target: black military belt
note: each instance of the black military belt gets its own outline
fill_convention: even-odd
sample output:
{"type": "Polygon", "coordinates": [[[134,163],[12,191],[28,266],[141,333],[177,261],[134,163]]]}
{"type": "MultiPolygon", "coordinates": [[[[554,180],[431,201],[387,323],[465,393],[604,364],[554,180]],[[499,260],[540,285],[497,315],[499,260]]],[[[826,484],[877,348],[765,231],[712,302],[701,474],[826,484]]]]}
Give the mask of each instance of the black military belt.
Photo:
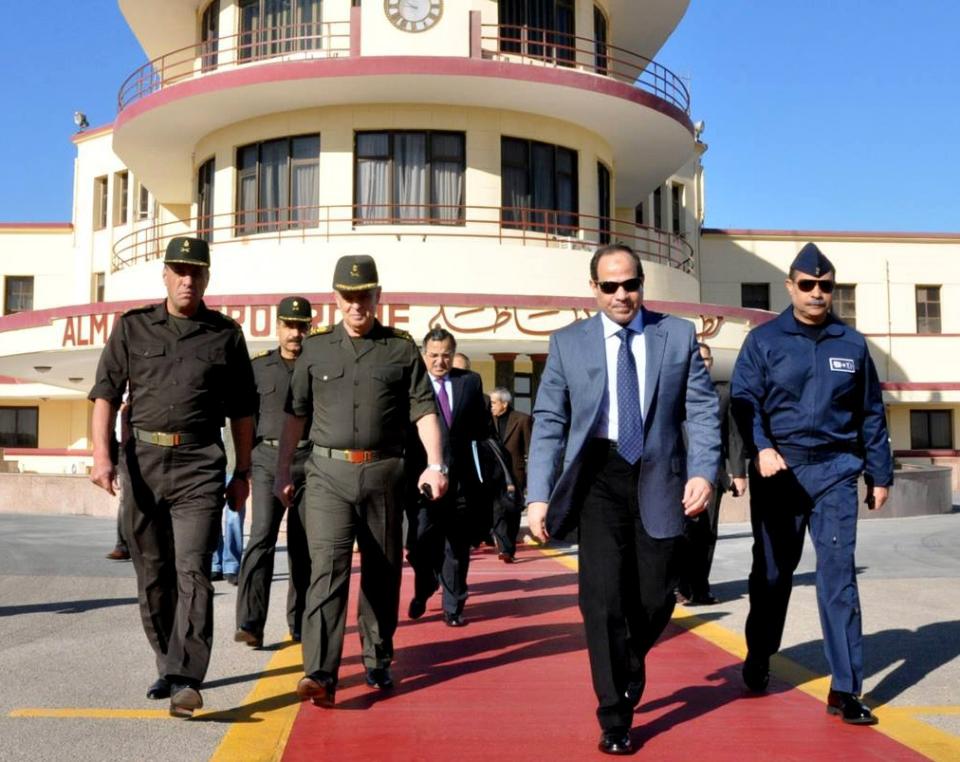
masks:
{"type": "Polygon", "coordinates": [[[174,432],[152,432],[133,427],[134,438],[142,442],[165,447],[174,447],[191,444],[210,443],[216,441],[216,436],[208,433],[174,432]]]}
{"type": "MultiPolygon", "coordinates": [[[[271,447],[279,447],[280,439],[262,438],[259,442],[266,444],[271,447]]],[[[302,439],[297,441],[296,447],[299,448],[305,447],[311,444],[311,440],[306,439],[302,439]]]]}
{"type": "Polygon", "coordinates": [[[363,464],[378,461],[386,458],[399,457],[399,452],[393,451],[334,449],[314,444],[313,448],[313,452],[323,457],[344,461],[355,464],[363,464]]]}

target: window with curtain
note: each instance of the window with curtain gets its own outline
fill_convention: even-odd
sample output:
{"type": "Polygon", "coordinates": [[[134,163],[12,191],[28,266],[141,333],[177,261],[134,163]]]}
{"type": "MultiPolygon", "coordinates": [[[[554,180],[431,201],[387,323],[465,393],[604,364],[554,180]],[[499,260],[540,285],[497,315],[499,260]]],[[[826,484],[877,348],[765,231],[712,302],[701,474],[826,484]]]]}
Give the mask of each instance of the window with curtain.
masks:
{"type": "Polygon", "coordinates": [[[522,53],[529,56],[553,61],[562,65],[574,65],[576,56],[575,0],[500,0],[498,7],[500,30],[500,49],[505,52],[522,53]]]}
{"type": "Polygon", "coordinates": [[[241,62],[279,55],[284,53],[319,48],[322,22],[322,0],[239,0],[240,32],[238,57],[241,62]]]}
{"type": "Polygon", "coordinates": [[[833,314],[839,319],[852,328],[856,328],[856,284],[836,284],[834,290],[832,309],[833,314]]]}
{"type": "Polygon", "coordinates": [[[319,163],[320,135],[309,135],[280,138],[240,147],[237,152],[237,174],[236,235],[306,227],[316,227],[319,223],[319,163]]]}
{"type": "Polygon", "coordinates": [[[951,410],[921,409],[922,410],[910,410],[911,449],[953,449],[953,423],[951,410]]]}
{"type": "Polygon", "coordinates": [[[598,212],[599,244],[610,244],[611,237],[610,233],[611,229],[611,175],[609,169],[601,162],[597,162],[598,184],[598,212]]]}
{"type": "Polygon", "coordinates": [[[575,235],[578,229],[578,159],[576,151],[551,144],[507,137],[501,139],[502,223],[503,227],[536,230],[566,236],[575,235]]]}
{"type": "Polygon", "coordinates": [[[197,237],[209,242],[212,240],[214,223],[213,216],[215,159],[211,158],[202,164],[198,170],[197,193],[197,237]]]}
{"type": "Polygon", "coordinates": [[[388,132],[357,132],[355,140],[355,157],[354,218],[358,224],[393,224],[416,223],[439,224],[464,224],[465,168],[465,137],[463,133],[425,131],[392,131],[388,132]]]}
{"type": "Polygon", "coordinates": [[[917,333],[941,333],[941,289],[939,285],[917,285],[915,289],[915,294],[917,333]]]}
{"type": "Polygon", "coordinates": [[[7,315],[25,311],[33,310],[34,284],[34,276],[17,276],[9,275],[5,277],[3,314],[7,315]]]}
{"type": "Polygon", "coordinates": [[[201,63],[203,72],[216,68],[218,61],[219,18],[220,10],[220,0],[213,0],[205,8],[201,18],[201,63]]]}

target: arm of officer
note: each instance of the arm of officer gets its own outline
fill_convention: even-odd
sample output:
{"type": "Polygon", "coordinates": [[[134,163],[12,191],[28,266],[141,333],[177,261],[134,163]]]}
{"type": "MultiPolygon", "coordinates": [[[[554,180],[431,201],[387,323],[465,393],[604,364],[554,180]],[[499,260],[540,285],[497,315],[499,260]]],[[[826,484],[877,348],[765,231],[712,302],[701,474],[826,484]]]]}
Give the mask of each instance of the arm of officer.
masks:
{"type": "Polygon", "coordinates": [[[238,419],[230,419],[231,430],[236,456],[236,461],[234,473],[227,486],[225,494],[228,507],[232,510],[237,511],[243,508],[249,494],[250,487],[251,454],[254,435],[254,416],[246,416],[238,419]]]}
{"type": "MultiPolygon", "coordinates": [[[[687,436],[687,468],[688,480],[685,486],[682,502],[686,516],[693,516],[705,510],[711,499],[721,459],[721,444],[718,397],[715,388],[700,354],[694,331],[690,324],[688,340],[688,367],[685,394],[685,421],[687,436]]],[[[683,422],[677,421],[678,426],[684,426],[683,422]]]]}
{"type": "Polygon", "coordinates": [[[731,382],[731,405],[736,423],[744,440],[749,446],[749,450],[756,453],[756,467],[761,476],[769,477],[782,470],[786,470],[787,466],[781,455],[777,452],[767,431],[767,425],[763,411],[763,401],[766,396],[766,366],[758,356],[752,333],[747,336],[736,361],[731,382]]]}
{"type": "Polygon", "coordinates": [[[287,412],[285,416],[278,449],[278,454],[273,492],[285,507],[289,507],[293,501],[295,490],[291,474],[291,465],[298,441],[305,438],[306,418],[287,412]]]}
{"type": "MultiPolygon", "coordinates": [[[[416,423],[418,434],[426,454],[428,464],[442,464],[443,460],[440,430],[437,415],[433,413],[429,413],[417,419],[416,423]]],[[[418,488],[422,489],[425,484],[429,484],[432,491],[433,499],[438,499],[445,493],[448,485],[447,477],[440,472],[427,467],[421,474],[418,480],[418,488]]]]}
{"type": "Polygon", "coordinates": [[[863,420],[861,426],[861,434],[865,452],[865,481],[867,485],[867,493],[866,504],[870,510],[879,510],[887,500],[890,486],[893,481],[893,464],[880,385],[877,372],[868,351],[865,348],[864,369],[865,376],[864,381],[863,420]]]}
{"type": "Polygon", "coordinates": [[[93,467],[89,479],[97,486],[105,490],[111,495],[115,495],[118,487],[115,466],[111,458],[110,448],[111,436],[114,429],[117,409],[111,402],[105,399],[99,398],[94,400],[94,408],[91,421],[93,453],[93,467]]]}

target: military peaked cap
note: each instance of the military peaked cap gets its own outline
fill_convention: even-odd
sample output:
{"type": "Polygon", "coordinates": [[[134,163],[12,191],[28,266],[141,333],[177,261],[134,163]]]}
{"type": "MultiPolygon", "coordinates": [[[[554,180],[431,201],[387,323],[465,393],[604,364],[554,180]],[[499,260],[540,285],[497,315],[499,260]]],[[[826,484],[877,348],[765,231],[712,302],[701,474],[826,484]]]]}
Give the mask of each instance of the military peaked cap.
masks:
{"type": "Polygon", "coordinates": [[[372,289],[379,286],[377,268],[374,259],[368,255],[345,255],[338,260],[335,267],[333,279],[333,289],[340,291],[358,291],[372,289]]]}
{"type": "Polygon", "coordinates": [[[177,263],[210,267],[210,257],[209,244],[205,241],[200,239],[187,237],[175,237],[167,244],[164,260],[164,264],[177,263]]]}

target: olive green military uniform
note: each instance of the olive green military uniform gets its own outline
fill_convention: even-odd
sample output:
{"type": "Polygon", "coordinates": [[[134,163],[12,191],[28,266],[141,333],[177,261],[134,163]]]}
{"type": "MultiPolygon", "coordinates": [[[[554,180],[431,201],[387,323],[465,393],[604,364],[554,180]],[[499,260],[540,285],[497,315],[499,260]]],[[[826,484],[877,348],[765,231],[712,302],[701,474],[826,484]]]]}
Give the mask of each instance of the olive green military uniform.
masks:
{"type": "Polygon", "coordinates": [[[351,338],[341,324],[306,338],[291,381],[288,412],[301,417],[312,416],[309,436],[314,446],[307,463],[304,521],[312,567],[303,630],[304,671],[307,675],[324,674],[336,682],[342,653],[353,545],[356,538],[361,553],[359,623],[364,665],[368,668],[389,667],[393,654],[393,636],[397,625],[402,559],[403,450],[405,426],[436,410],[433,395],[419,351],[409,335],[377,323],[363,338],[351,338]],[[347,451],[370,451],[365,463],[344,461],[347,451]]]}
{"type": "MultiPolygon", "coordinates": [[[[252,362],[259,400],[256,428],[256,444],[252,456],[252,491],[253,513],[250,537],[240,567],[237,602],[237,626],[262,639],[269,603],[277,539],[285,508],[273,492],[280,438],[284,423],[286,405],[294,363],[283,358],[278,348],[254,357],[252,362]]],[[[287,515],[287,551],[289,574],[287,602],[287,624],[294,639],[300,639],[307,590],[310,580],[310,562],[303,525],[304,468],[310,452],[310,440],[302,440],[295,451],[291,471],[295,492],[293,502],[287,515]]],[[[279,303],[277,315],[280,320],[309,323],[313,317],[310,302],[300,297],[287,297],[279,303]]]]}
{"type": "Polygon", "coordinates": [[[225,417],[242,418],[255,414],[253,373],[242,332],[233,320],[202,305],[194,317],[173,322],[164,303],[132,310],[118,318],[100,360],[90,399],[104,399],[119,407],[125,387],[129,384],[131,438],[124,444],[119,472],[122,492],[130,497],[122,513],[126,537],[137,575],[140,607],[144,628],[156,655],[159,676],[202,682],[209,661],[213,628],[213,587],[210,581],[211,557],[219,541],[224,492],[226,457],[220,433],[225,417]]]}

